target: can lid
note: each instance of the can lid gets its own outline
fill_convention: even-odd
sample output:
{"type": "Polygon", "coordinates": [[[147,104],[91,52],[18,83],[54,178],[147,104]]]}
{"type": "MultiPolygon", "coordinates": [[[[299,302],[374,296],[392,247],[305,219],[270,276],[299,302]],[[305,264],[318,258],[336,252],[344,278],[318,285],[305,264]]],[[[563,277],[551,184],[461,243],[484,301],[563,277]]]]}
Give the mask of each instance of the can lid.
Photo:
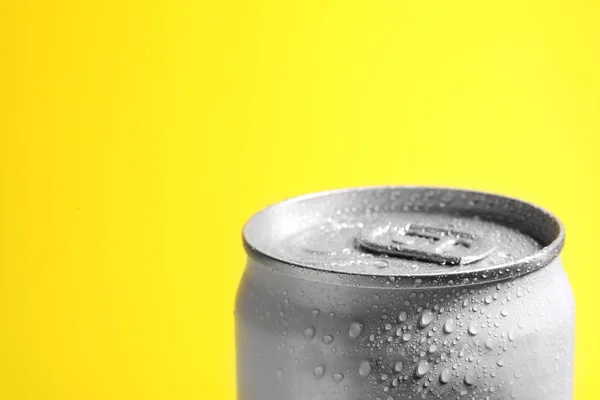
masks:
{"type": "Polygon", "coordinates": [[[308,276],[315,273],[333,273],[340,279],[349,279],[358,284],[361,277],[398,286],[410,285],[443,286],[462,285],[509,278],[541,268],[558,256],[564,241],[564,228],[558,219],[543,209],[528,203],[498,195],[454,189],[419,187],[373,187],[323,192],[291,199],[267,208],[253,216],[244,228],[243,235],[249,254],[274,263],[282,271],[308,276]]]}

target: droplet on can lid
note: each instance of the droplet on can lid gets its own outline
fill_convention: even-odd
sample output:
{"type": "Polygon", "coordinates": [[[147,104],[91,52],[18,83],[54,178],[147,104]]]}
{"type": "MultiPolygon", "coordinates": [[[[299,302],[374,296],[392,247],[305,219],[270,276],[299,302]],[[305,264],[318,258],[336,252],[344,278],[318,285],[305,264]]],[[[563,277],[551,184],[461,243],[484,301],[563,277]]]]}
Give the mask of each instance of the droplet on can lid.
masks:
{"type": "Polygon", "coordinates": [[[441,383],[446,384],[450,382],[451,378],[451,374],[449,370],[447,369],[443,369],[440,375],[440,382],[443,382],[441,383]]]}
{"type": "Polygon", "coordinates": [[[315,379],[320,380],[324,377],[325,373],[325,366],[322,364],[314,368],[313,374],[314,374],[315,379]]]}
{"type": "Polygon", "coordinates": [[[468,372],[465,374],[464,381],[467,385],[471,386],[475,384],[475,374],[471,372],[468,372]]]}
{"type": "Polygon", "coordinates": [[[403,363],[401,361],[397,361],[394,366],[394,370],[397,372],[401,372],[403,368],[403,363]]]}
{"type": "Polygon", "coordinates": [[[357,322],[354,322],[350,324],[349,331],[349,335],[351,339],[355,339],[359,337],[362,331],[363,325],[357,322]]]}
{"type": "Polygon", "coordinates": [[[360,362],[359,367],[359,375],[363,377],[364,377],[368,376],[371,372],[371,365],[369,361],[368,360],[364,360],[360,362]]]}
{"type": "Polygon", "coordinates": [[[334,340],[333,336],[329,335],[324,335],[322,338],[323,343],[327,345],[331,344],[334,340]]]}
{"type": "Polygon", "coordinates": [[[314,339],[315,332],[315,328],[311,326],[311,327],[306,328],[303,333],[304,339],[308,342],[312,341],[313,337],[314,339]]]}
{"type": "Polygon", "coordinates": [[[405,322],[407,319],[407,313],[405,311],[401,311],[399,314],[398,319],[401,322],[405,322]]]}
{"type": "Polygon", "coordinates": [[[429,371],[430,370],[430,366],[428,362],[423,360],[418,363],[418,364],[415,370],[415,372],[416,376],[420,378],[425,376],[429,371]]]}
{"type": "Polygon", "coordinates": [[[453,332],[455,328],[455,324],[453,320],[449,318],[446,321],[444,324],[443,329],[445,333],[449,334],[453,332]]]}
{"type": "Polygon", "coordinates": [[[479,332],[479,327],[475,324],[477,323],[471,322],[469,325],[468,330],[469,334],[473,336],[476,336],[479,332]]]}
{"type": "Polygon", "coordinates": [[[431,311],[427,310],[424,310],[421,315],[419,321],[419,325],[423,328],[427,327],[433,321],[434,317],[434,316],[431,311]]]}

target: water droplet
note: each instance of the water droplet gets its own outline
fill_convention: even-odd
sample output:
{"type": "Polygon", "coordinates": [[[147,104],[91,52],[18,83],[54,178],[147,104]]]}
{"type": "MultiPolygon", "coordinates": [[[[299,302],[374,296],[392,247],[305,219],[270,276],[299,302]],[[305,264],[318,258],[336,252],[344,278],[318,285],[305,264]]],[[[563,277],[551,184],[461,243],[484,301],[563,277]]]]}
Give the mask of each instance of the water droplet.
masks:
{"type": "Polygon", "coordinates": [[[487,340],[486,338],[485,344],[486,348],[491,349],[489,350],[493,349],[493,342],[489,337],[487,340]]]}
{"type": "Polygon", "coordinates": [[[325,373],[325,367],[323,364],[316,366],[313,372],[314,374],[315,379],[320,380],[324,377],[325,373]]]}
{"type": "Polygon", "coordinates": [[[451,378],[451,374],[449,370],[445,369],[443,369],[440,375],[440,382],[443,382],[441,383],[446,384],[450,382],[451,378]]]}
{"type": "Polygon", "coordinates": [[[508,315],[508,310],[506,309],[502,309],[501,311],[501,315],[505,317],[508,315]]]}
{"type": "Polygon", "coordinates": [[[388,262],[383,260],[377,260],[372,262],[373,265],[379,268],[384,268],[388,266],[388,262]]]}
{"type": "Polygon", "coordinates": [[[424,376],[428,373],[430,369],[430,365],[425,361],[420,361],[415,370],[415,372],[416,376],[420,378],[424,376]]]}
{"type": "Polygon", "coordinates": [[[359,337],[362,331],[363,325],[357,322],[354,322],[350,324],[349,331],[349,335],[351,339],[355,339],[359,337]]]}
{"type": "Polygon", "coordinates": [[[453,320],[451,319],[447,319],[443,327],[444,332],[448,334],[452,333],[453,332],[455,328],[455,324],[453,320]]]}
{"type": "Polygon", "coordinates": [[[464,380],[465,384],[470,385],[470,386],[475,384],[475,375],[471,372],[467,372],[465,375],[464,380]]]}
{"type": "Polygon", "coordinates": [[[411,338],[411,334],[409,333],[404,333],[402,337],[403,341],[408,342],[411,338]]]}
{"type": "Polygon", "coordinates": [[[477,325],[473,322],[472,321],[469,325],[468,330],[469,334],[473,336],[475,336],[479,333],[479,329],[477,325]]]}
{"type": "Polygon", "coordinates": [[[312,316],[316,318],[317,317],[320,315],[320,310],[316,309],[313,309],[311,312],[312,316]]]}
{"type": "Polygon", "coordinates": [[[365,360],[363,360],[359,365],[359,375],[363,377],[367,377],[371,372],[371,365],[369,361],[365,360]]]}
{"type": "Polygon", "coordinates": [[[518,379],[522,377],[522,373],[518,370],[514,372],[514,377],[518,379]]]}
{"type": "Polygon", "coordinates": [[[492,296],[488,295],[487,297],[486,295],[485,302],[486,304],[490,304],[492,301],[492,296]]]}
{"type": "Polygon", "coordinates": [[[309,342],[314,338],[315,332],[315,328],[311,326],[311,327],[305,329],[303,333],[304,339],[308,342],[309,342]]]}
{"type": "Polygon", "coordinates": [[[434,319],[434,315],[428,310],[424,310],[420,317],[419,322],[420,326],[423,328],[427,327],[433,320],[434,319]]]}
{"type": "Polygon", "coordinates": [[[401,372],[403,368],[403,363],[401,361],[397,361],[394,366],[394,370],[397,372],[401,372]]]}
{"type": "Polygon", "coordinates": [[[435,353],[437,350],[437,346],[434,344],[432,344],[429,348],[429,350],[428,348],[429,353],[435,353]]]}
{"type": "Polygon", "coordinates": [[[334,373],[332,376],[333,381],[337,383],[339,383],[343,380],[344,376],[343,374],[338,373],[334,373]]]}
{"type": "Polygon", "coordinates": [[[329,335],[324,335],[322,338],[323,343],[327,345],[331,344],[332,343],[334,339],[333,336],[329,335]]]}
{"type": "Polygon", "coordinates": [[[499,359],[497,362],[497,365],[501,367],[505,365],[503,364],[505,364],[503,359],[499,359]]]}
{"type": "Polygon", "coordinates": [[[281,379],[283,376],[283,370],[281,369],[277,369],[276,373],[276,377],[279,379],[281,379]]]}
{"type": "Polygon", "coordinates": [[[407,319],[407,313],[403,311],[402,310],[399,314],[398,319],[401,322],[405,322],[407,319]]]}

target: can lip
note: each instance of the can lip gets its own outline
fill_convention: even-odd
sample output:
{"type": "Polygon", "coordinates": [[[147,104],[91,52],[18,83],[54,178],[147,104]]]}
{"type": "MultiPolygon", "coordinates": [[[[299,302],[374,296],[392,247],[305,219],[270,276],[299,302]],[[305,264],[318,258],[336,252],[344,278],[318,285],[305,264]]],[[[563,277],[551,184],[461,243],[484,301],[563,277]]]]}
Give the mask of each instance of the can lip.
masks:
{"type": "Polygon", "coordinates": [[[382,186],[361,186],[321,191],[290,198],[269,206],[255,213],[245,224],[242,231],[242,238],[247,254],[267,264],[274,270],[307,279],[327,280],[328,276],[337,283],[346,281],[351,284],[393,287],[436,287],[461,286],[508,279],[534,271],[547,265],[558,257],[564,245],[565,235],[564,225],[554,214],[543,208],[532,203],[513,197],[482,191],[440,186],[398,185],[384,185],[382,186]],[[370,191],[404,191],[417,193],[431,191],[467,196],[482,196],[505,202],[512,202],[535,212],[553,226],[552,240],[542,243],[540,249],[518,260],[495,265],[490,268],[472,271],[456,271],[450,270],[440,273],[416,275],[411,279],[405,279],[405,276],[383,275],[377,276],[365,273],[327,270],[288,259],[261,248],[260,244],[253,243],[251,230],[260,218],[277,209],[311,200],[339,195],[369,192],[370,191]]]}

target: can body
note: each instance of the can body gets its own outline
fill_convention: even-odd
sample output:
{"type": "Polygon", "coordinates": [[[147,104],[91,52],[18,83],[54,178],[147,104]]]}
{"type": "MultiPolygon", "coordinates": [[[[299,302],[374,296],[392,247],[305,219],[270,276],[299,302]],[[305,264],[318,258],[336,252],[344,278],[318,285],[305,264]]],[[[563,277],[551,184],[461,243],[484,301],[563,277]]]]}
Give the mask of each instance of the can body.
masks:
{"type": "Polygon", "coordinates": [[[380,276],[361,274],[354,281],[345,274],[292,265],[247,247],[249,258],[237,295],[235,311],[239,400],[407,400],[411,399],[532,400],[571,400],[573,396],[574,297],[559,256],[554,257],[545,265],[524,273],[519,270],[499,269],[493,279],[480,269],[476,278],[457,280],[438,274],[431,285],[417,275],[380,276]]]}
{"type": "Polygon", "coordinates": [[[535,272],[505,281],[459,288],[411,289],[354,287],[301,279],[281,274],[255,260],[250,260],[238,292],[236,316],[238,371],[238,399],[243,400],[291,400],[444,399],[471,399],[572,400],[574,298],[559,259],[535,272]]]}

